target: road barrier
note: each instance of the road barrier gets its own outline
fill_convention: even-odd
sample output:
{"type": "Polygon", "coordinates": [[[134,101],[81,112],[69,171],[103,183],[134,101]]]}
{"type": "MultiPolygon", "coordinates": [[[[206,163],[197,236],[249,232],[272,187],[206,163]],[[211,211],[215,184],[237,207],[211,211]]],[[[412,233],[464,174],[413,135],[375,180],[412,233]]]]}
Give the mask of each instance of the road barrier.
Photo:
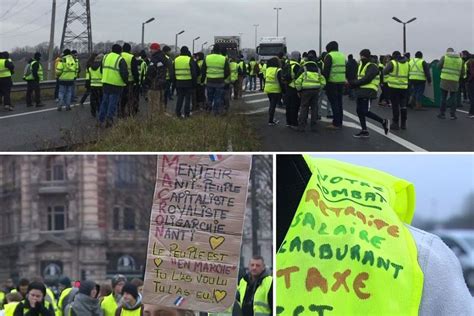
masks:
{"type": "MultiPolygon", "coordinates": [[[[27,83],[26,81],[24,82],[14,82],[12,88],[11,92],[26,92],[27,88],[27,83]]],[[[56,85],[56,80],[46,80],[48,81],[44,81],[40,82],[40,86],[42,90],[53,89],[55,89],[56,85]]],[[[86,81],[86,79],[82,78],[83,79],[78,79],[74,82],[76,82],[76,87],[84,86],[86,81]]]]}

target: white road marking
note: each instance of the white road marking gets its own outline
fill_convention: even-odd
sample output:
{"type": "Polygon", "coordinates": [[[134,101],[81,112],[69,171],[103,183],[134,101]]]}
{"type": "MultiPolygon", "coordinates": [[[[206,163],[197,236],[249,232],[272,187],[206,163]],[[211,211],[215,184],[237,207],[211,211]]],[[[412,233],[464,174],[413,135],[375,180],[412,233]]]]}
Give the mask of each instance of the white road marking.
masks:
{"type": "Polygon", "coordinates": [[[245,101],[245,103],[249,104],[258,103],[264,101],[268,101],[268,98],[261,98],[263,99],[258,99],[249,101],[245,101]]]}
{"type": "MultiPolygon", "coordinates": [[[[56,111],[58,107],[54,106],[53,108],[50,108],[28,112],[15,114],[3,116],[0,116],[0,120],[3,119],[18,117],[35,114],[44,113],[42,112],[56,111]]],[[[71,108],[76,107],[78,107],[78,105],[71,105],[71,108]]],[[[90,104],[90,102],[85,102],[84,105],[90,104]]],[[[64,112],[64,109],[63,110],[64,112]]]]}
{"type": "Polygon", "coordinates": [[[266,93],[262,92],[257,92],[255,93],[249,92],[249,94],[246,94],[242,96],[242,98],[246,98],[260,95],[264,95],[266,93]]]}

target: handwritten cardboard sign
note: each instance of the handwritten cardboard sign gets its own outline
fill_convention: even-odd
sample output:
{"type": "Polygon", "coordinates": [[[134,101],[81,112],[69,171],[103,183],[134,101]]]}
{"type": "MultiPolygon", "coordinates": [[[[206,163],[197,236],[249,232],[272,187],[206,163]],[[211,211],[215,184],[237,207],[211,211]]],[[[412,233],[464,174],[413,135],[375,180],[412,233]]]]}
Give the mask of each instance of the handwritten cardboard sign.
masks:
{"type": "Polygon", "coordinates": [[[144,303],[210,312],[224,311],[234,303],[237,284],[243,226],[251,161],[251,156],[233,155],[195,155],[191,156],[175,155],[163,155],[158,157],[157,176],[151,216],[144,288],[144,303]]]}

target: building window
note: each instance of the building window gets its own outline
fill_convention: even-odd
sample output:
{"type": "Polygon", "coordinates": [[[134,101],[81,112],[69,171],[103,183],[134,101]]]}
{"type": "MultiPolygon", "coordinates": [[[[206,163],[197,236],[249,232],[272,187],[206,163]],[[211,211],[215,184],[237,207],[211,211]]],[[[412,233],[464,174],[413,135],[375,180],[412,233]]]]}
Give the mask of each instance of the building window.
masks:
{"type": "Polygon", "coordinates": [[[120,230],[120,209],[119,207],[115,207],[113,210],[113,229],[116,230],[120,230]]]}
{"type": "Polygon", "coordinates": [[[2,225],[0,228],[1,230],[0,235],[8,236],[12,234],[13,232],[13,214],[11,213],[7,213],[2,216],[4,216],[4,220],[2,221],[2,225]]]}
{"type": "Polygon", "coordinates": [[[57,278],[61,276],[61,268],[58,264],[54,263],[50,263],[44,268],[43,272],[43,276],[46,278],[57,278]]]}
{"type": "Polygon", "coordinates": [[[66,177],[65,176],[65,166],[64,157],[59,157],[53,156],[47,158],[46,169],[46,180],[49,181],[64,181],[66,177]]]}
{"type": "Polygon", "coordinates": [[[115,168],[114,172],[115,176],[115,182],[117,186],[126,186],[134,184],[137,182],[137,162],[135,157],[131,156],[116,156],[115,159],[115,168]]]}
{"type": "Polygon", "coordinates": [[[123,255],[118,259],[117,266],[117,270],[121,272],[126,271],[134,271],[135,269],[135,262],[134,258],[128,255],[123,255]]]}
{"type": "Polygon", "coordinates": [[[135,230],[135,214],[133,209],[129,207],[125,207],[124,210],[124,221],[123,226],[124,230],[135,230]]]}
{"type": "Polygon", "coordinates": [[[48,226],[48,230],[51,231],[60,231],[64,230],[67,226],[67,217],[66,210],[65,206],[50,206],[49,205],[47,214],[48,226]]]}

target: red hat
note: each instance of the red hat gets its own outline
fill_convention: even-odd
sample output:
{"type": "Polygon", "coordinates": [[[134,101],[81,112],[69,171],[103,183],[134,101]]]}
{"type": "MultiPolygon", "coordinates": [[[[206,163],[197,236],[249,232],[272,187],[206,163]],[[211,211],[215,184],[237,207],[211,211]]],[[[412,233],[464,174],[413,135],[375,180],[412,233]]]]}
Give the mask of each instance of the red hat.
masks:
{"type": "Polygon", "coordinates": [[[160,50],[161,48],[159,44],[157,43],[152,43],[150,46],[150,50],[160,50]]]}

